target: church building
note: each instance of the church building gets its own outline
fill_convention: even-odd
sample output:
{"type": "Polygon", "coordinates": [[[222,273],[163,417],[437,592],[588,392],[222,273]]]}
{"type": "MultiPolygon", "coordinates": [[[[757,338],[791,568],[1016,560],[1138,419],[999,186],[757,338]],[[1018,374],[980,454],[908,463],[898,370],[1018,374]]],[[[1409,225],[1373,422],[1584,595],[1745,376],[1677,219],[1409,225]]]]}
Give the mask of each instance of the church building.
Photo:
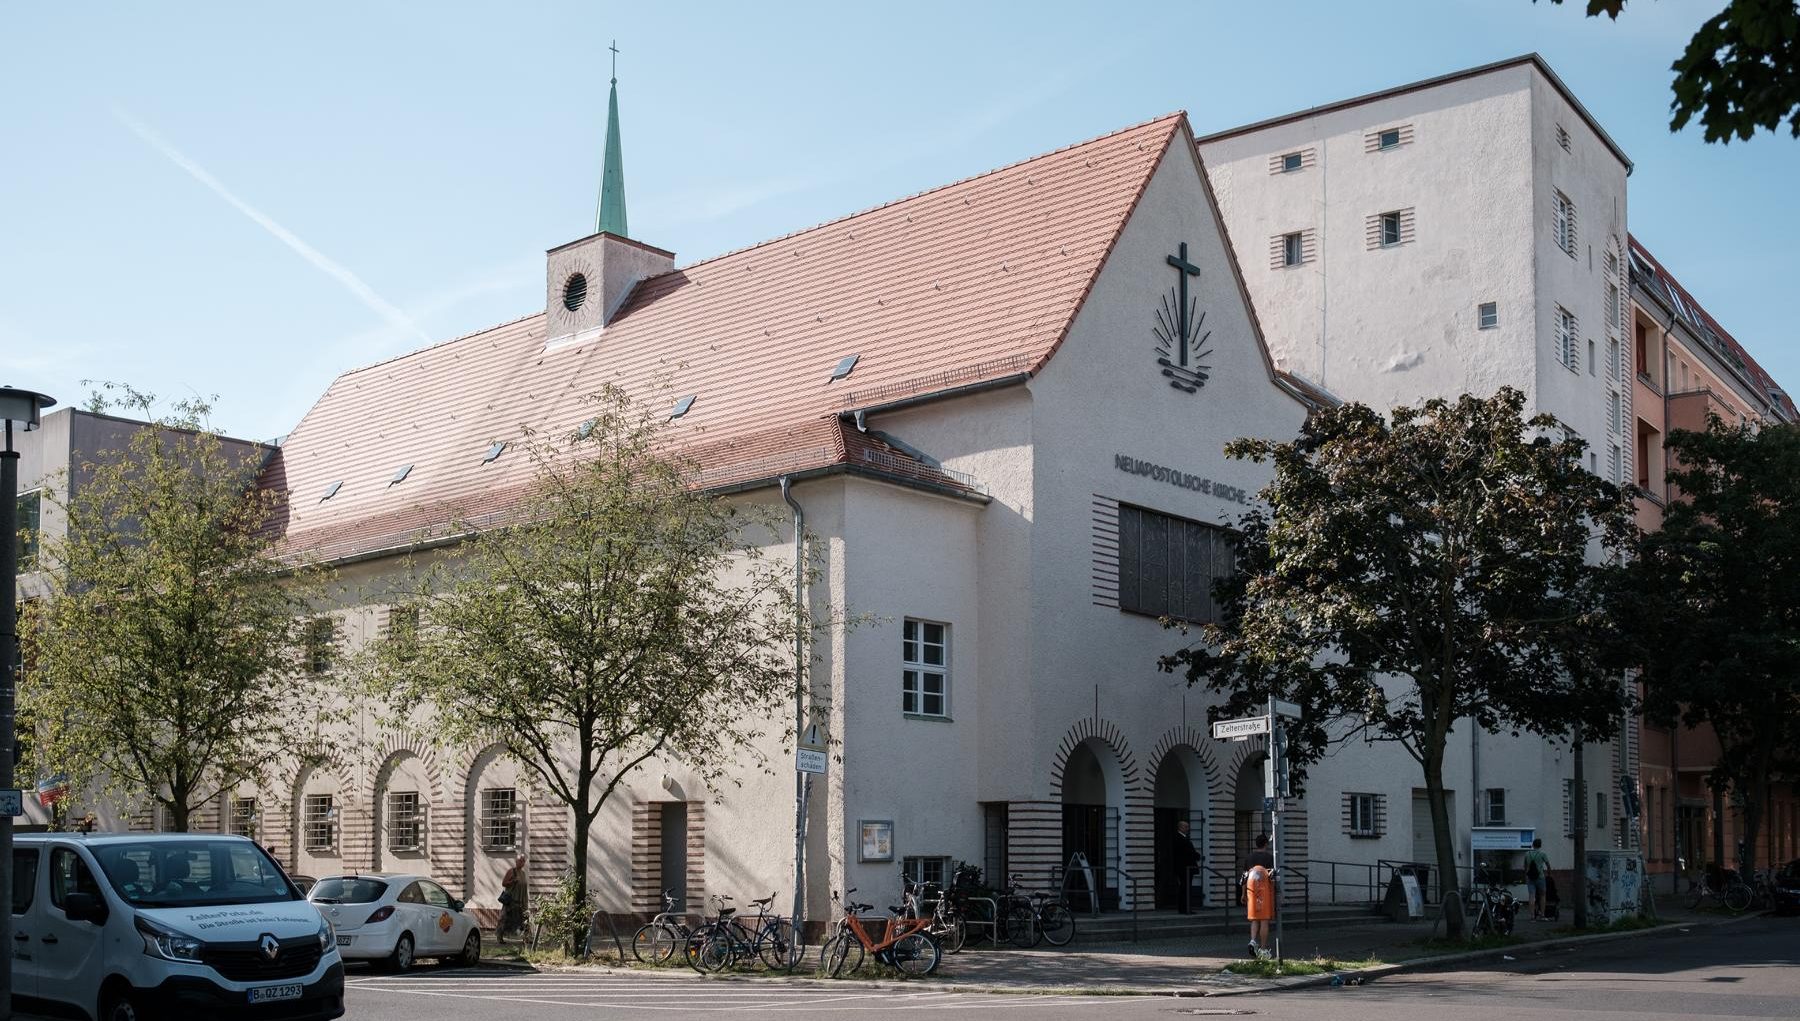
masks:
{"type": "MultiPolygon", "coordinates": [[[[937,879],[957,860],[1046,887],[1077,851],[1090,863],[1105,906],[1152,906],[1166,833],[1187,819],[1220,899],[1245,846],[1264,829],[1261,739],[1220,743],[1207,736],[1205,697],[1155,665],[1183,640],[1157,618],[1211,619],[1210,580],[1230,566],[1228,533],[1267,479],[1267,469],[1222,455],[1236,436],[1292,437],[1325,394],[1273,368],[1184,113],[1178,113],[689,266],[626,230],[615,89],[599,231],[549,250],[543,311],[338,376],[281,446],[261,481],[287,493],[282,548],[336,566],[347,596],[333,612],[340,641],[353,647],[388,626],[386,599],[411,560],[445,544],[450,521],[477,518],[531,481],[530,460],[505,452],[524,432],[573,433],[583,420],[582,396],[617,383],[643,407],[663,406],[711,491],[802,515],[819,576],[804,598],[876,621],[822,641],[809,678],[834,744],[827,773],[813,778],[808,827],[807,916],[829,917],[829,890],[898,888],[898,869],[937,879]]],[[[533,890],[545,891],[569,862],[569,815],[495,748],[440,748],[426,735],[383,729],[369,712],[355,741],[366,753],[323,764],[295,757],[277,789],[238,791],[229,810],[302,874],[357,868],[430,872],[478,908],[496,906],[500,874],[517,853],[529,852],[533,890]]],[[[609,911],[652,912],[671,886],[696,910],[709,893],[792,895],[794,791],[790,750],[770,745],[774,775],[749,769],[721,794],[673,761],[648,763],[618,790],[595,828],[589,883],[609,911]]],[[[1300,801],[1285,828],[1290,861],[1305,862],[1308,818],[1300,801]]]]}

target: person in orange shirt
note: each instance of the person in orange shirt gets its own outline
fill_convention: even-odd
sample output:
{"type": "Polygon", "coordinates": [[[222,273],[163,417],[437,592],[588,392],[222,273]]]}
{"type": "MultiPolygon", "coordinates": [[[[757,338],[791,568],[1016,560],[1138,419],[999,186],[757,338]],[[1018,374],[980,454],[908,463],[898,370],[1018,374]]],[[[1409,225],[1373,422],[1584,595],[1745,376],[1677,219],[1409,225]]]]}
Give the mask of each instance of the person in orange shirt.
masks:
{"type": "Polygon", "coordinates": [[[1244,900],[1251,931],[1249,950],[1251,958],[1258,958],[1260,949],[1268,947],[1270,942],[1269,932],[1270,924],[1274,917],[1276,889],[1273,855],[1268,847],[1268,836],[1260,833],[1255,839],[1255,849],[1248,855],[1244,865],[1244,900]]]}

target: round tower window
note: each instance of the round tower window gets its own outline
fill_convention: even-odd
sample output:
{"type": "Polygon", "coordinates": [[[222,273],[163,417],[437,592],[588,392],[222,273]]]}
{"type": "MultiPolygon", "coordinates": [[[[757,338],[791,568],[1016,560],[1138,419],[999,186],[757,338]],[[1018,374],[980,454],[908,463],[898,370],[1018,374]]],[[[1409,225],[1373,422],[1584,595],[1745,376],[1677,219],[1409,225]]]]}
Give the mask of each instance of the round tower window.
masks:
{"type": "Polygon", "coordinates": [[[587,296],[587,281],[585,275],[580,273],[575,273],[570,276],[565,283],[562,298],[565,308],[570,311],[576,311],[583,305],[587,296]]]}

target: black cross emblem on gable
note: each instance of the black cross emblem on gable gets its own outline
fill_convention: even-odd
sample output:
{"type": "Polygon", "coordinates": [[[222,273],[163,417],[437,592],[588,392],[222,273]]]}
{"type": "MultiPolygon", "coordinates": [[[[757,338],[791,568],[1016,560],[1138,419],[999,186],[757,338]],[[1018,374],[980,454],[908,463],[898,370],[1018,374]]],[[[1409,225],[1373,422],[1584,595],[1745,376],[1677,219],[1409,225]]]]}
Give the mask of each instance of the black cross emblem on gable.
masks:
{"type": "Polygon", "coordinates": [[[1188,276],[1199,276],[1200,268],[1188,260],[1188,244],[1182,241],[1178,247],[1178,254],[1166,256],[1166,262],[1178,271],[1178,298],[1176,303],[1179,364],[1184,367],[1188,364],[1188,340],[1190,336],[1190,321],[1191,309],[1188,292],[1188,276]]]}
{"type": "Polygon", "coordinates": [[[1157,340],[1158,363],[1173,388],[1192,394],[1207,382],[1210,372],[1202,360],[1208,352],[1202,349],[1211,332],[1200,333],[1206,314],[1197,310],[1197,298],[1189,295],[1189,278],[1200,275],[1200,267],[1189,260],[1187,242],[1178,244],[1177,254],[1166,257],[1166,263],[1177,271],[1177,283],[1161,298],[1161,306],[1157,311],[1153,334],[1157,340]]]}

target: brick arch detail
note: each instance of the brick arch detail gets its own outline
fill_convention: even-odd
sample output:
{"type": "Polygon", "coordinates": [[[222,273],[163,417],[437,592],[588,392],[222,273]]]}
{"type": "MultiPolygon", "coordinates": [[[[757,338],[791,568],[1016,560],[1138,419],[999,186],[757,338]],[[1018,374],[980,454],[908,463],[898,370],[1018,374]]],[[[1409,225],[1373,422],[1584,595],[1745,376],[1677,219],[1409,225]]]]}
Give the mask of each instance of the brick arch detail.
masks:
{"type": "Polygon", "coordinates": [[[356,860],[372,868],[382,864],[379,859],[377,816],[382,809],[381,799],[396,767],[408,757],[416,758],[423,764],[428,789],[421,793],[425,796],[426,856],[434,871],[442,860],[437,830],[446,825],[455,827],[461,815],[448,806],[444,795],[445,785],[437,748],[431,743],[407,732],[390,730],[370,751],[377,766],[368,775],[367,790],[361,804],[347,812],[346,856],[355,855],[356,860]],[[354,833],[348,830],[353,823],[354,833]]]}
{"type": "MultiPolygon", "coordinates": [[[[1241,863],[1237,859],[1235,843],[1237,779],[1246,765],[1266,758],[1270,742],[1265,735],[1236,743],[1236,750],[1228,755],[1222,774],[1223,781],[1214,793],[1209,823],[1223,839],[1213,842],[1209,866],[1223,875],[1235,875],[1241,863]]],[[[1283,835],[1284,867],[1304,871],[1309,863],[1308,815],[1305,798],[1290,798],[1283,811],[1283,835]]],[[[1236,903],[1236,883],[1215,876],[1208,888],[1209,903],[1236,903]]],[[[1290,882],[1283,889],[1283,903],[1298,903],[1304,895],[1304,885],[1290,882]]]]}
{"type": "MultiPolygon", "coordinates": [[[[1137,880],[1139,896],[1149,902],[1153,892],[1153,829],[1152,809],[1153,791],[1122,728],[1104,717],[1089,716],[1078,719],[1063,736],[1053,757],[1050,774],[1050,803],[1059,814],[1063,793],[1063,780],[1069,758],[1077,747],[1092,738],[1109,747],[1117,761],[1122,786],[1120,866],[1125,874],[1110,880],[1119,886],[1122,907],[1130,907],[1132,879],[1137,880]]],[[[1034,862],[1062,865],[1061,823],[1038,830],[1033,846],[1019,849],[1034,862]]],[[[1053,869],[1044,869],[1040,881],[1028,885],[1049,886],[1053,869]]]]}

